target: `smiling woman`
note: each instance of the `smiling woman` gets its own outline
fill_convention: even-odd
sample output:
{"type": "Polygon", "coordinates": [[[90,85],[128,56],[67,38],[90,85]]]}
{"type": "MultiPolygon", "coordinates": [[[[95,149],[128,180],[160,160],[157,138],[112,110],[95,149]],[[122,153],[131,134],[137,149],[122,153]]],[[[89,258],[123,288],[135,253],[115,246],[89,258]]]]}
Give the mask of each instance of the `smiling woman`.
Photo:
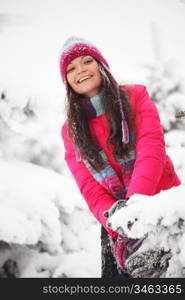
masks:
{"type": "Polygon", "coordinates": [[[109,212],[114,213],[120,204],[123,208],[127,200],[135,194],[142,194],[150,196],[157,194],[162,190],[167,190],[181,183],[174,169],[173,164],[166,152],[163,131],[157,110],[145,87],[137,84],[131,85],[119,85],[112,75],[108,63],[98,49],[91,43],[82,39],[73,38],[67,41],[62,50],[60,57],[60,70],[67,92],[67,119],[62,128],[62,134],[65,150],[65,158],[68,165],[90,210],[101,224],[102,266],[102,277],[128,277],[133,272],[125,267],[128,258],[144,243],[147,236],[135,240],[127,237],[123,232],[111,230],[109,220],[109,212]]]}
{"type": "Polygon", "coordinates": [[[94,58],[90,56],[80,56],[75,59],[68,65],[67,70],[67,80],[69,84],[76,93],[87,96],[88,97],[92,97],[96,95],[99,92],[102,80],[101,81],[101,77],[99,69],[98,64],[94,58]]]}

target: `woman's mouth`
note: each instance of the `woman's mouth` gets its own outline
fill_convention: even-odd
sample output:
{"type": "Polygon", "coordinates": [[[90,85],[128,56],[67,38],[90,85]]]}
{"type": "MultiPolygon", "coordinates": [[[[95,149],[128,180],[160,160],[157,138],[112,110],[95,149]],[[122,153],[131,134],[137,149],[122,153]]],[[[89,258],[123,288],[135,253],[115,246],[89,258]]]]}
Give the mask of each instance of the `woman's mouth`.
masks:
{"type": "Polygon", "coordinates": [[[84,76],[77,80],[77,83],[80,84],[87,80],[91,79],[92,77],[92,75],[87,75],[85,76],[84,76]]]}

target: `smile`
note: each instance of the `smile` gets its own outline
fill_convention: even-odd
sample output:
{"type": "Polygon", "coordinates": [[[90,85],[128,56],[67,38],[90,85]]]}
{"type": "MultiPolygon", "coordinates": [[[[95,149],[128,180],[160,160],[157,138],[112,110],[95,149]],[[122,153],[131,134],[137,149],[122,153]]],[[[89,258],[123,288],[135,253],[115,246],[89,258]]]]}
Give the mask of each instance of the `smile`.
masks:
{"type": "Polygon", "coordinates": [[[77,81],[78,85],[79,84],[93,77],[91,76],[93,75],[87,75],[82,77],[78,80],[77,81]]]}

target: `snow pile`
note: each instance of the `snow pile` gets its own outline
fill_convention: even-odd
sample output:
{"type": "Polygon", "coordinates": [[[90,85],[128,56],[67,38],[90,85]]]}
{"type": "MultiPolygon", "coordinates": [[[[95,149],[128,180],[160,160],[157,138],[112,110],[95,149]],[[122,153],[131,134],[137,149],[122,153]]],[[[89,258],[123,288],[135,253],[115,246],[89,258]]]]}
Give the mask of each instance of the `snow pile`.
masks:
{"type": "Polygon", "coordinates": [[[13,266],[12,276],[21,277],[94,277],[99,276],[99,262],[98,227],[96,222],[91,217],[73,181],[55,172],[26,162],[14,161],[0,161],[0,244],[0,277],[10,277],[3,271],[8,263],[9,265],[8,271],[13,266]],[[93,261],[88,268],[87,261],[93,261]]]}
{"type": "MultiPolygon", "coordinates": [[[[59,212],[56,207],[54,201],[60,201],[62,189],[59,189],[59,179],[55,174],[51,174],[43,169],[28,163],[20,162],[6,162],[0,161],[0,178],[1,186],[0,191],[1,199],[0,206],[1,204],[0,215],[0,239],[9,242],[23,244],[34,244],[41,240],[45,243],[51,246],[52,244],[56,245],[61,242],[60,231],[59,212]],[[48,185],[49,177],[50,176],[51,183],[48,185]]],[[[69,199],[65,210],[68,211],[72,201],[68,195],[69,199]]],[[[68,184],[64,178],[59,178],[64,180],[66,185],[68,184]]]]}
{"type": "Polygon", "coordinates": [[[126,234],[131,238],[140,238],[148,233],[148,237],[139,249],[138,254],[150,249],[161,248],[167,251],[171,249],[172,257],[169,263],[169,266],[164,277],[185,277],[184,268],[185,270],[185,204],[184,199],[185,191],[185,187],[183,184],[168,190],[160,193],[154,196],[150,196],[135,194],[127,201],[127,206],[119,209],[109,218],[109,222],[113,230],[116,230],[120,226],[126,234]]]}

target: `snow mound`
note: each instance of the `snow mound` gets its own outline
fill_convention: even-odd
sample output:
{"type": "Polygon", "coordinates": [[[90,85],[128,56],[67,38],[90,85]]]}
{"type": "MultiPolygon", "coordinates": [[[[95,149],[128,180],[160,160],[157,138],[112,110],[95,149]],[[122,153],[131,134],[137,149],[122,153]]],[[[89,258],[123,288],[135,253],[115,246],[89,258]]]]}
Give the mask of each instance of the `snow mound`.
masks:
{"type": "Polygon", "coordinates": [[[173,255],[166,273],[165,277],[172,277],[185,276],[184,270],[185,266],[185,202],[184,198],[185,192],[185,185],[181,185],[153,196],[149,196],[137,194],[133,195],[128,201],[126,206],[116,211],[109,219],[109,223],[111,224],[111,228],[116,231],[118,227],[121,227],[126,234],[131,238],[140,238],[147,234],[148,234],[148,238],[143,243],[139,249],[138,254],[150,249],[161,248],[166,251],[170,250],[173,255]]]}
{"type": "Polygon", "coordinates": [[[35,244],[41,241],[50,248],[54,247],[60,244],[62,239],[61,231],[60,216],[59,212],[62,210],[69,214],[73,210],[74,206],[75,197],[71,197],[71,192],[74,186],[70,184],[70,180],[50,170],[24,162],[12,161],[6,162],[0,161],[0,228],[0,240],[10,243],[25,244],[35,244]]]}

